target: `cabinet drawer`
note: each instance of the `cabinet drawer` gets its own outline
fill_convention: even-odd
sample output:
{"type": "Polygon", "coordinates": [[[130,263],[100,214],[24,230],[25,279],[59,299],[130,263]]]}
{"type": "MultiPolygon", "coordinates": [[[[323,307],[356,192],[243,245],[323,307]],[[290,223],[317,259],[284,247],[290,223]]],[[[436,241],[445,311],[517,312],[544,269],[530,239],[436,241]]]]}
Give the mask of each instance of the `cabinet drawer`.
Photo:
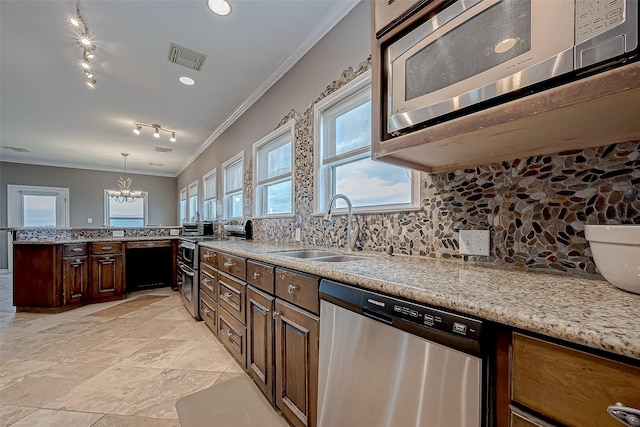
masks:
{"type": "Polygon", "coordinates": [[[122,252],[122,242],[107,242],[103,243],[91,243],[91,253],[95,255],[103,254],[118,253],[122,252]]]}
{"type": "Polygon", "coordinates": [[[217,272],[218,271],[209,264],[205,263],[200,263],[200,270],[205,272],[209,274],[210,276],[215,277],[216,277],[217,272]]]}
{"type": "Polygon", "coordinates": [[[247,282],[255,287],[271,294],[275,294],[274,281],[274,271],[275,269],[273,265],[266,264],[251,260],[247,260],[247,282]]]}
{"type": "Polygon", "coordinates": [[[218,305],[204,293],[200,293],[200,316],[205,323],[207,327],[211,330],[214,335],[217,335],[218,309],[218,305]]]}
{"type": "Polygon", "coordinates": [[[276,295],[280,298],[306,309],[315,314],[319,314],[319,277],[299,272],[289,270],[277,267],[276,270],[276,276],[275,281],[276,295]]]}
{"type": "Polygon", "coordinates": [[[153,241],[133,241],[127,242],[127,248],[131,249],[146,248],[152,248],[171,247],[172,245],[171,240],[157,240],[153,241]]]}
{"type": "Polygon", "coordinates": [[[231,354],[246,371],[246,327],[240,323],[228,312],[224,308],[219,306],[218,313],[218,338],[231,354]]]}
{"type": "Polygon", "coordinates": [[[217,257],[217,265],[218,269],[230,274],[244,281],[246,278],[246,259],[232,255],[218,252],[217,257]]]}
{"type": "Polygon", "coordinates": [[[509,427],[553,427],[552,425],[547,423],[532,415],[518,409],[510,405],[510,416],[509,427]]]}
{"type": "Polygon", "coordinates": [[[203,269],[200,273],[200,287],[201,293],[205,293],[208,297],[214,301],[218,300],[217,299],[217,285],[216,272],[214,271],[209,272],[203,269]]]}
{"type": "Polygon", "coordinates": [[[517,334],[513,335],[512,376],[512,399],[517,402],[546,416],[556,422],[571,426],[590,427],[617,427],[621,424],[608,414],[607,407],[619,402],[631,407],[640,408],[640,368],[596,356],[566,347],[517,334]]]}
{"type": "Polygon", "coordinates": [[[203,247],[200,247],[200,260],[202,263],[206,263],[212,267],[210,268],[215,268],[217,264],[216,257],[217,259],[216,251],[212,249],[203,247]]]}
{"type": "Polygon", "coordinates": [[[245,324],[245,310],[246,284],[224,273],[220,272],[218,274],[218,289],[217,300],[218,304],[224,308],[234,316],[242,323],[245,324]]]}
{"type": "Polygon", "coordinates": [[[63,257],[74,257],[87,255],[88,251],[88,247],[87,243],[77,243],[73,244],[63,244],[63,257]]]}

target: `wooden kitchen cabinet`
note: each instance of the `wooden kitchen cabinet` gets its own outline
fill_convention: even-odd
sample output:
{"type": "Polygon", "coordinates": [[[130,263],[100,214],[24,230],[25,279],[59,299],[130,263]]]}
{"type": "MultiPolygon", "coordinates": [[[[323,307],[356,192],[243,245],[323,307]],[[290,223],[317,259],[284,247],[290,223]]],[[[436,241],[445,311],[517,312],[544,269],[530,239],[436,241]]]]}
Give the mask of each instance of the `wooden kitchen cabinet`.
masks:
{"type": "Polygon", "coordinates": [[[63,273],[63,305],[81,305],[87,300],[90,280],[89,274],[88,247],[86,243],[80,244],[67,244],[63,245],[63,265],[62,269],[63,273]]]}
{"type": "Polygon", "coordinates": [[[276,385],[276,405],[293,425],[299,427],[312,427],[316,425],[317,416],[318,372],[319,346],[319,317],[279,299],[275,303],[275,323],[276,385]]]}
{"type": "Polygon", "coordinates": [[[275,298],[249,285],[247,291],[247,368],[249,374],[267,398],[273,403],[274,399],[274,320],[272,315],[274,307],[275,298]]]}
{"type": "Polygon", "coordinates": [[[124,261],[121,243],[92,243],[91,248],[91,299],[97,301],[120,298],[124,298],[124,261]]]}
{"type": "Polygon", "coordinates": [[[511,411],[510,423],[511,427],[538,425],[559,425],[577,427],[617,427],[622,425],[606,412],[608,406],[620,402],[629,407],[640,408],[640,367],[584,352],[562,345],[514,333],[511,354],[511,397],[513,404],[522,409],[521,413],[511,411]],[[541,415],[550,424],[536,423],[536,417],[527,415],[528,410],[541,415]]]}
{"type": "Polygon", "coordinates": [[[60,311],[63,304],[62,265],[62,250],[61,245],[27,244],[14,244],[13,302],[17,311],[48,311],[55,312],[60,311]]]}

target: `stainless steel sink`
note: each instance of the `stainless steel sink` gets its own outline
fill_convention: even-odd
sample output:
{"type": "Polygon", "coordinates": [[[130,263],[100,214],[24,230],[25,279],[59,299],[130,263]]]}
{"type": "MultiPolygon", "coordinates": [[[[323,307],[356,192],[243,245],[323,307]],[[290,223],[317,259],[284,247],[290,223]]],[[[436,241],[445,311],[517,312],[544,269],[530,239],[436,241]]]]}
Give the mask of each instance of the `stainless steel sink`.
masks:
{"type": "Polygon", "coordinates": [[[342,254],[334,252],[314,250],[294,250],[292,251],[287,251],[273,252],[274,255],[291,257],[305,259],[309,259],[323,257],[331,257],[343,255],[342,254]]]}
{"type": "Polygon", "coordinates": [[[358,256],[352,255],[338,255],[334,256],[330,256],[310,259],[314,261],[327,262],[344,262],[361,260],[368,259],[365,257],[358,256]]]}
{"type": "Polygon", "coordinates": [[[300,259],[305,259],[322,262],[344,262],[361,260],[367,258],[354,255],[346,255],[338,252],[334,252],[317,250],[293,250],[291,251],[285,251],[273,252],[274,255],[292,257],[300,259]]]}

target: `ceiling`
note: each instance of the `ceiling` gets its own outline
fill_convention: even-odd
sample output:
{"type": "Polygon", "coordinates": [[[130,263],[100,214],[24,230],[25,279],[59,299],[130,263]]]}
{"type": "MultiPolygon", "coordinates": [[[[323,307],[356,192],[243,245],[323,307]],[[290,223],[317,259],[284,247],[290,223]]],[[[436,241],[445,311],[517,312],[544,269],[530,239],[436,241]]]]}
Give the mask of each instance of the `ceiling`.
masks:
{"type": "Polygon", "coordinates": [[[176,177],[188,164],[271,86],[331,28],[357,4],[358,0],[230,0],[233,12],[225,18],[211,13],[203,0],[120,0],[85,0],[79,2],[79,8],[96,48],[92,65],[97,83],[94,89],[89,88],[80,65],[83,55],[75,30],[69,23],[69,16],[74,15],[76,2],[72,0],[0,0],[0,158],[4,161],[122,172],[123,162],[121,152],[128,152],[127,167],[129,172],[176,177]],[[198,72],[168,61],[171,42],[208,56],[198,72]],[[177,131],[175,143],[169,141],[170,134],[162,132],[159,139],[153,137],[153,129],[143,127],[139,136],[133,134],[134,122],[154,124],[177,131]],[[177,80],[181,76],[193,77],[195,85],[186,87],[177,80]],[[157,152],[155,147],[170,148],[170,153],[157,152]],[[23,148],[29,152],[17,152],[7,147],[23,148]]]}

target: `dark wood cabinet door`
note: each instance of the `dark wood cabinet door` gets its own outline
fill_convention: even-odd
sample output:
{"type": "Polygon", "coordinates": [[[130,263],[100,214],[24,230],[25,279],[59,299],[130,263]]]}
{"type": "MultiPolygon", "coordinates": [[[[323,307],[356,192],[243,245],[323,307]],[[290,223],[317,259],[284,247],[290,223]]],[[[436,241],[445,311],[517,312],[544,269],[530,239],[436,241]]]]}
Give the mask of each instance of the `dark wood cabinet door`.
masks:
{"type": "Polygon", "coordinates": [[[276,357],[276,405],[293,425],[299,427],[305,426],[314,427],[317,422],[318,353],[319,337],[319,318],[290,304],[277,299],[275,303],[276,331],[275,349],[276,357]]]}
{"type": "Polygon", "coordinates": [[[273,307],[275,298],[249,286],[247,290],[247,366],[249,374],[272,404],[274,401],[274,383],[273,379],[274,367],[273,334],[274,323],[272,315],[273,307]]]}
{"type": "Polygon", "coordinates": [[[63,273],[64,295],[64,305],[80,304],[84,302],[87,297],[87,289],[89,281],[89,264],[86,256],[74,258],[65,258],[63,261],[63,273]]]}
{"type": "Polygon", "coordinates": [[[110,254],[108,255],[92,255],[91,275],[92,273],[91,288],[91,298],[96,299],[118,296],[123,294],[124,275],[123,274],[123,258],[122,254],[110,254]]]}

